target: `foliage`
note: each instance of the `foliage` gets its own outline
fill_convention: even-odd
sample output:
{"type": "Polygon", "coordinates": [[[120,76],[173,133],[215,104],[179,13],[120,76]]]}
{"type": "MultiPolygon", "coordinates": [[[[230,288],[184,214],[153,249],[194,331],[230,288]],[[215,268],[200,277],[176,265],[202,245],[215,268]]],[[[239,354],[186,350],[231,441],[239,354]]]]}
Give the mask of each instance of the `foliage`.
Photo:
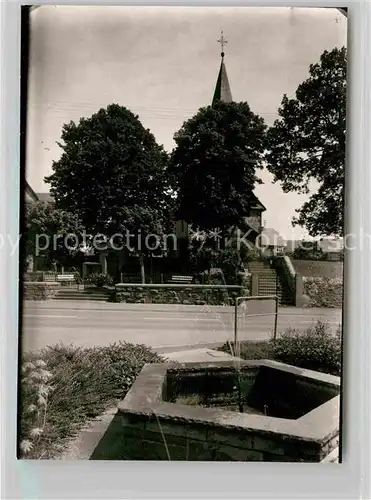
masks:
{"type": "Polygon", "coordinates": [[[73,273],[75,281],[77,284],[81,284],[82,283],[82,279],[81,274],[76,268],[72,268],[71,267],[70,272],[73,273]]]}
{"type": "Polygon", "coordinates": [[[113,286],[114,282],[113,278],[110,275],[101,273],[90,273],[85,280],[86,283],[95,285],[98,287],[109,286],[113,286]]]}
{"type": "Polygon", "coordinates": [[[123,399],[145,363],[158,363],[164,361],[158,355],[146,346],[120,342],[104,347],[84,348],[59,344],[45,349],[38,354],[28,353],[24,358],[22,367],[24,372],[21,381],[21,396],[20,413],[21,417],[20,434],[20,453],[23,458],[51,458],[61,451],[67,440],[75,435],[78,430],[89,421],[117,403],[117,401],[123,399]]]}
{"type": "Polygon", "coordinates": [[[46,422],[48,411],[48,401],[50,394],[54,388],[50,383],[50,380],[53,376],[51,372],[46,369],[47,365],[42,359],[38,359],[31,362],[25,362],[22,367],[22,376],[21,380],[22,394],[21,433],[20,449],[23,454],[28,456],[36,454],[41,458],[40,442],[42,442],[46,427],[46,422]]]}
{"type": "Polygon", "coordinates": [[[309,187],[313,180],[320,185],[318,189],[298,211],[298,217],[293,220],[293,224],[305,227],[312,236],[327,234],[341,235],[343,231],[343,204],[346,131],[346,75],[347,57],[345,48],[335,49],[322,53],[319,63],[311,65],[309,69],[310,77],[298,87],[295,98],[291,99],[285,94],[279,111],[279,118],[267,132],[267,146],[269,150],[267,155],[268,169],[274,176],[274,182],[280,181],[284,192],[309,193],[309,187]]]}
{"type": "Polygon", "coordinates": [[[28,272],[24,273],[24,281],[27,282],[42,282],[43,280],[43,272],[39,271],[40,272],[28,272]]]}
{"type": "MultiPolygon", "coordinates": [[[[236,351],[241,358],[245,360],[273,359],[272,347],[269,342],[265,341],[258,342],[250,341],[243,341],[238,343],[236,351]]],[[[229,354],[235,354],[233,350],[233,344],[227,342],[218,349],[229,354]]]]}
{"type": "MultiPolygon", "coordinates": [[[[109,238],[115,235],[114,245],[128,248],[141,259],[141,266],[144,266],[142,256],[146,251],[145,239],[149,234],[159,235],[159,240],[169,221],[172,202],[170,195],[167,171],[167,155],[162,146],[159,146],[150,131],[144,128],[136,115],[124,107],[112,103],[105,109],[101,109],[90,118],[81,118],[78,124],[71,122],[63,126],[61,147],[63,151],[61,158],[52,164],[53,174],[45,179],[51,186],[51,193],[54,197],[58,207],[67,208],[78,214],[88,230],[95,235],[102,234],[109,238]]],[[[150,245],[155,245],[151,240],[150,245]]]]}
{"type": "Polygon", "coordinates": [[[26,204],[25,229],[25,255],[36,255],[37,251],[48,256],[49,265],[54,260],[58,261],[69,255],[77,254],[78,250],[75,237],[79,238],[83,230],[82,224],[79,218],[76,214],[64,209],[56,208],[54,204],[40,201],[30,204],[26,204]],[[45,245],[45,250],[42,249],[45,245]]]}
{"type": "Polygon", "coordinates": [[[311,260],[315,261],[322,260],[326,260],[326,255],[321,249],[317,248],[313,248],[309,249],[302,246],[299,246],[295,248],[295,249],[292,253],[292,258],[296,260],[311,260]]]}
{"type": "Polygon", "coordinates": [[[304,277],[303,278],[305,293],[309,298],[309,306],[312,307],[341,308],[343,305],[343,278],[329,278],[324,276],[304,277]]]}
{"type": "Polygon", "coordinates": [[[189,261],[191,269],[193,273],[198,274],[206,271],[209,272],[213,268],[217,266],[218,253],[217,250],[207,245],[197,243],[199,242],[194,242],[190,245],[189,252],[189,261]]]}
{"type": "MultiPolygon", "coordinates": [[[[326,323],[318,322],[315,326],[306,330],[305,332],[293,329],[289,329],[280,334],[276,340],[258,342],[244,341],[239,343],[237,351],[241,358],[247,360],[270,359],[306,369],[332,374],[337,376],[341,376],[342,348],[341,329],[339,328],[334,336],[326,323]]],[[[231,353],[231,347],[228,342],[219,348],[224,352],[231,353]]]]}
{"type": "Polygon", "coordinates": [[[262,157],[264,149],[265,126],[262,118],[254,114],[246,103],[230,103],[218,102],[213,106],[200,109],[195,116],[183,124],[181,129],[174,136],[176,146],[172,153],[170,163],[170,171],[177,194],[177,217],[188,222],[202,230],[214,230],[218,228],[223,231],[233,226],[244,227],[244,219],[248,213],[253,199],[253,192],[257,179],[256,170],[262,167],[262,157]]]}
{"type": "Polygon", "coordinates": [[[272,347],[275,359],[282,362],[303,368],[328,373],[339,376],[341,375],[342,347],[341,331],[340,327],[334,336],[325,323],[319,322],[314,327],[307,329],[304,333],[294,329],[289,329],[279,336],[276,341],[272,341],[272,347]]]}
{"type": "Polygon", "coordinates": [[[228,284],[237,284],[238,282],[239,273],[243,271],[243,265],[241,257],[241,253],[236,249],[232,247],[228,247],[221,250],[218,255],[218,265],[222,270],[226,280],[228,284]]]}

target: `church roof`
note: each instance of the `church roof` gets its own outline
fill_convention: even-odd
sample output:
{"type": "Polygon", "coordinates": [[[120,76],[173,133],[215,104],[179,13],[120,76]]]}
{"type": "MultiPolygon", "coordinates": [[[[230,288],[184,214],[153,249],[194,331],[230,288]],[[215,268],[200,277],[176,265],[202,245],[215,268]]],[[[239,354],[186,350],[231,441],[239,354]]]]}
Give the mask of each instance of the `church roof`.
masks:
{"type": "Polygon", "coordinates": [[[224,61],[224,55],[222,55],[222,59],[215,89],[212,104],[213,106],[216,101],[222,101],[228,103],[233,101],[231,92],[228,78],[226,68],[224,61]]]}
{"type": "Polygon", "coordinates": [[[221,63],[217,81],[215,89],[212,104],[213,106],[216,101],[222,101],[228,103],[233,101],[232,96],[228,79],[226,68],[224,61],[224,57],[225,55],[224,50],[224,46],[228,43],[224,36],[223,31],[221,31],[221,37],[217,41],[221,46],[221,63]]]}
{"type": "Polygon", "coordinates": [[[36,201],[38,200],[38,196],[37,195],[26,180],[25,181],[25,193],[26,201],[36,201]]]}
{"type": "Polygon", "coordinates": [[[44,192],[42,193],[36,193],[38,197],[39,200],[45,202],[52,203],[54,200],[50,193],[44,192]]]}
{"type": "Polygon", "coordinates": [[[251,208],[254,209],[264,211],[266,211],[266,207],[265,207],[254,193],[252,193],[252,195],[251,208]]]}

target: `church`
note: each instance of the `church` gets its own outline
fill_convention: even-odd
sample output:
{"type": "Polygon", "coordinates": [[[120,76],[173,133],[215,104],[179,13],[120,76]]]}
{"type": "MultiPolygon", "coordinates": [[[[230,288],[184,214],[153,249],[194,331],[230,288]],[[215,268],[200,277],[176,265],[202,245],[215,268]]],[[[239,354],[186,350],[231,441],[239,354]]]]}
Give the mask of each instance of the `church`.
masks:
{"type": "MultiPolygon", "coordinates": [[[[233,101],[231,90],[226,69],[224,47],[227,42],[222,31],[220,39],[218,41],[221,45],[222,49],[221,56],[221,62],[213,96],[211,104],[213,106],[218,101],[229,103],[233,101]]],[[[254,243],[264,230],[264,225],[262,219],[262,215],[266,208],[254,194],[253,203],[248,214],[246,214],[245,222],[250,230],[248,239],[253,243],[254,243]]],[[[178,221],[176,225],[176,231],[177,239],[181,242],[182,239],[188,239],[189,233],[189,229],[187,223],[183,221],[178,221]]]]}

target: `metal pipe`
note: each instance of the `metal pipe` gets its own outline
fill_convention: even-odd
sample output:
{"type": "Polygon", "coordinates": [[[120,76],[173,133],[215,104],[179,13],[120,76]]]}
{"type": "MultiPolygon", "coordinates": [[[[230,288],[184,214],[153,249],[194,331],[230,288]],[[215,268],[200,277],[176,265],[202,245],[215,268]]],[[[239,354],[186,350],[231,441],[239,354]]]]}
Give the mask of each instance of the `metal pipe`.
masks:
{"type": "Polygon", "coordinates": [[[235,315],[234,334],[234,352],[236,356],[237,348],[237,330],[238,312],[238,305],[239,297],[236,298],[235,307],[235,315]]]}
{"type": "Polygon", "coordinates": [[[278,296],[276,296],[275,307],[275,315],[274,330],[273,339],[275,342],[277,334],[278,314],[278,296]]]}

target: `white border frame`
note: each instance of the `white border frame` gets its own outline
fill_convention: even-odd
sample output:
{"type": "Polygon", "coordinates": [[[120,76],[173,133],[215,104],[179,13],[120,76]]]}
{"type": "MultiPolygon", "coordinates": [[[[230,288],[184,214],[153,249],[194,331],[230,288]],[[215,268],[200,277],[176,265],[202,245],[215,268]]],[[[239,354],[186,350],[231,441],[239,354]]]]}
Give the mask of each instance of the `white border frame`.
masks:
{"type": "MultiPolygon", "coordinates": [[[[6,0],[0,4],[1,95],[0,206],[0,235],[5,235],[0,251],[0,289],[1,381],[2,387],[0,404],[1,418],[2,495],[3,499],[18,498],[58,499],[65,498],[214,498],[299,498],[342,499],[371,498],[370,479],[370,381],[371,269],[367,235],[371,235],[371,149],[370,145],[371,129],[371,5],[368,1],[301,1],[256,1],[249,0],[188,2],[184,1],[109,2],[113,4],[137,5],[268,6],[343,7],[349,7],[348,22],[349,27],[348,50],[349,58],[348,141],[346,187],[346,231],[356,236],[357,248],[346,255],[345,274],[344,335],[345,339],[343,416],[344,430],[343,461],[342,465],[206,463],[157,462],[152,464],[125,462],[108,463],[104,462],[15,461],[16,425],[18,298],[18,255],[10,256],[6,239],[9,234],[14,241],[18,234],[19,206],[19,132],[20,0],[6,0]]],[[[105,2],[60,2],[73,4],[97,4],[105,2]]]]}

